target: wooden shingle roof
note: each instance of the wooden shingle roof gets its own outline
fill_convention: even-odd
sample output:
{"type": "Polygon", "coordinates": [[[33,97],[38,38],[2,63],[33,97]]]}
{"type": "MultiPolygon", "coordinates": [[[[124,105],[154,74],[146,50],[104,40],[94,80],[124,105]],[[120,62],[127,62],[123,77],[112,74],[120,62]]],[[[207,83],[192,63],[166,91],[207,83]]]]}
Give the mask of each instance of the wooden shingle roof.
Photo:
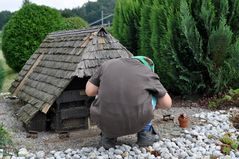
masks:
{"type": "Polygon", "coordinates": [[[28,123],[33,116],[39,111],[46,113],[54,102],[61,94],[75,76],[82,78],[90,76],[95,72],[97,67],[103,62],[110,59],[124,57],[130,57],[131,53],[114,38],[103,28],[91,28],[93,29],[74,30],[50,33],[35,52],[26,63],[20,72],[17,79],[12,84],[10,91],[21,99],[27,103],[27,104],[20,108],[18,116],[24,123],[28,123]]]}

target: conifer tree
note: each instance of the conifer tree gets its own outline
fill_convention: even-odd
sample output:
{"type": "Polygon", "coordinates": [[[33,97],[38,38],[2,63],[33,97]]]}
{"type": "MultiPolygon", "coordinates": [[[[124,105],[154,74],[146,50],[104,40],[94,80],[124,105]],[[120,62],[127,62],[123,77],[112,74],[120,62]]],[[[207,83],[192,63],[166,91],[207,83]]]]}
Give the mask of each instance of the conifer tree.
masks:
{"type": "Polygon", "coordinates": [[[139,49],[140,54],[148,57],[152,59],[153,59],[153,51],[150,44],[150,37],[151,33],[150,22],[150,16],[152,4],[153,0],[146,0],[141,11],[140,25],[139,34],[140,38],[139,42],[140,50],[139,49]]]}

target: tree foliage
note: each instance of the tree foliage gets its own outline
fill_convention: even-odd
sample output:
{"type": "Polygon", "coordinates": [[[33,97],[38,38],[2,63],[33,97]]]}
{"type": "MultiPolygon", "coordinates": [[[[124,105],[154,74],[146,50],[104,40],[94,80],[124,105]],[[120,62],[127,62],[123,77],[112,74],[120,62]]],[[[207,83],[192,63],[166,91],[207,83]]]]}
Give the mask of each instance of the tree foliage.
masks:
{"type": "Polygon", "coordinates": [[[142,5],[143,1],[144,0],[117,0],[116,2],[113,25],[113,32],[116,37],[132,52],[136,55],[139,49],[139,44],[138,46],[139,39],[139,35],[140,17],[141,12],[140,9],[142,5]]]}
{"type": "Polygon", "coordinates": [[[224,91],[232,87],[239,87],[239,41],[238,36],[239,0],[224,0],[218,1],[210,0],[206,1],[202,0],[169,0],[165,1],[157,0],[152,1],[148,0],[138,7],[138,0],[133,0],[129,3],[122,0],[118,0],[116,5],[113,29],[116,37],[131,50],[135,51],[138,47],[129,43],[133,41],[136,44],[140,44],[140,54],[153,58],[156,64],[156,70],[160,77],[163,84],[172,92],[179,94],[190,94],[213,93],[224,91]],[[140,20],[139,24],[130,25],[135,18],[140,20]],[[133,27],[136,31],[132,32],[129,28],[133,27]],[[135,14],[140,11],[141,14],[135,14]]]}
{"type": "Polygon", "coordinates": [[[7,23],[10,18],[12,14],[10,11],[1,11],[0,14],[0,30],[2,30],[4,25],[7,23]]]}
{"type": "MultiPolygon", "coordinates": [[[[91,23],[97,20],[101,19],[101,10],[105,11],[104,12],[104,15],[109,15],[113,13],[114,12],[115,0],[97,0],[96,2],[92,2],[90,1],[86,3],[81,7],[77,7],[72,9],[67,9],[61,10],[61,12],[62,16],[66,18],[79,16],[80,17],[81,17],[89,23],[91,23]]],[[[108,19],[107,21],[104,22],[108,24],[108,20],[112,23],[112,19],[108,19]]]]}
{"type": "Polygon", "coordinates": [[[65,29],[69,30],[72,29],[78,29],[86,27],[88,24],[86,21],[79,17],[72,17],[68,18],[65,18],[65,29]]]}
{"type": "Polygon", "coordinates": [[[39,46],[42,41],[49,32],[60,30],[64,28],[64,21],[62,17],[58,11],[54,9],[44,6],[39,6],[35,4],[30,3],[23,6],[20,10],[15,13],[6,25],[3,32],[2,47],[3,52],[7,63],[12,69],[16,71],[20,71],[22,67],[28,59],[39,46]]]}
{"type": "Polygon", "coordinates": [[[23,0],[22,6],[26,5],[31,4],[30,0],[23,0]]]}
{"type": "Polygon", "coordinates": [[[144,4],[143,5],[141,12],[140,24],[139,33],[139,49],[140,47],[139,53],[142,55],[144,55],[153,59],[152,50],[150,43],[151,28],[150,27],[150,17],[151,9],[153,2],[153,0],[146,0],[144,4]]]}

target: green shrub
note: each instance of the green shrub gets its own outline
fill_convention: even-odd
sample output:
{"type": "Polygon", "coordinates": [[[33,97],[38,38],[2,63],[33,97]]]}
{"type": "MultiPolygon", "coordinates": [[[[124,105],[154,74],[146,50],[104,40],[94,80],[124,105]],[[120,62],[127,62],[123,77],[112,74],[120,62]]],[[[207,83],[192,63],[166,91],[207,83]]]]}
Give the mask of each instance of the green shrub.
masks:
{"type": "Polygon", "coordinates": [[[224,135],[221,139],[220,137],[220,141],[225,144],[230,145],[234,143],[234,142],[228,135],[224,135]]]}
{"type": "Polygon", "coordinates": [[[118,0],[116,4],[115,14],[113,27],[115,36],[131,51],[134,51],[140,47],[140,53],[147,56],[152,57],[156,64],[156,71],[159,75],[162,82],[169,91],[176,94],[186,95],[197,94],[212,94],[226,91],[231,88],[239,88],[239,33],[238,29],[239,25],[238,21],[239,13],[239,0],[223,0],[219,1],[207,0],[198,0],[194,1],[190,0],[169,0],[165,1],[157,0],[140,2],[140,0],[131,0],[126,2],[126,0],[118,0]]]}
{"type": "MultiPolygon", "coordinates": [[[[236,59],[238,64],[239,60],[235,57],[239,54],[237,40],[233,38],[233,33],[226,19],[229,9],[225,2],[221,1],[219,6],[210,1],[194,1],[186,0],[176,1],[173,0],[165,2],[160,2],[162,6],[158,5],[160,15],[164,15],[160,17],[152,19],[153,23],[159,23],[152,28],[152,33],[154,37],[158,36],[159,38],[157,46],[155,47],[155,41],[152,41],[152,46],[158,49],[154,49],[155,59],[158,58],[158,65],[160,68],[158,72],[161,77],[163,84],[165,80],[168,88],[177,93],[184,94],[200,93],[208,91],[209,92],[218,92],[223,91],[234,84],[234,81],[238,81],[238,71],[231,61],[236,59]],[[162,29],[154,34],[155,30],[159,30],[160,27],[162,29]],[[161,25],[158,29],[155,27],[161,25]],[[163,16],[165,20],[162,19],[163,16]]],[[[155,0],[157,4],[159,2],[155,0]]]]}
{"type": "Polygon", "coordinates": [[[210,134],[207,136],[209,140],[210,139],[216,138],[211,134],[210,134]]]}
{"type": "Polygon", "coordinates": [[[69,18],[65,18],[65,29],[69,30],[72,29],[78,29],[86,27],[88,25],[87,22],[82,19],[83,18],[77,17],[73,17],[69,18]]]}
{"type": "Polygon", "coordinates": [[[232,143],[231,145],[232,149],[237,150],[239,145],[237,144],[239,143],[232,143]]]}
{"type": "Polygon", "coordinates": [[[223,144],[221,147],[221,152],[226,155],[230,154],[230,152],[233,148],[233,150],[238,150],[238,143],[239,145],[238,141],[231,138],[231,133],[227,133],[225,134],[219,139],[223,144]]]}
{"type": "Polygon", "coordinates": [[[239,107],[239,89],[234,89],[236,90],[230,89],[227,93],[220,97],[215,97],[209,101],[208,106],[208,107],[213,109],[220,108],[222,106],[228,106],[239,107]]]}
{"type": "Polygon", "coordinates": [[[227,145],[226,146],[222,146],[222,148],[221,152],[226,155],[229,155],[231,150],[231,147],[227,145]]]}
{"type": "Polygon", "coordinates": [[[0,147],[1,149],[12,144],[11,138],[9,134],[5,129],[3,125],[4,124],[0,124],[0,147]]]}
{"type": "Polygon", "coordinates": [[[39,6],[35,4],[30,3],[30,4],[23,5],[23,7],[13,15],[5,27],[3,33],[2,49],[7,63],[12,69],[16,71],[20,71],[23,66],[28,59],[34,52],[39,46],[42,41],[49,32],[60,30],[64,28],[64,19],[57,10],[44,6],[39,6]]]}

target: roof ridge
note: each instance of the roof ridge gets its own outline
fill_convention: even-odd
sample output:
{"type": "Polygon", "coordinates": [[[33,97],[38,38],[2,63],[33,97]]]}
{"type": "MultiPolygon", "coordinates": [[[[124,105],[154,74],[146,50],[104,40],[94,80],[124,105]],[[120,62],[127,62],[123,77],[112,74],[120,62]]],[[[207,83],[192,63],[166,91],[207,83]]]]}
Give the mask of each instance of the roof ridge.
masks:
{"type": "Polygon", "coordinates": [[[48,36],[55,36],[68,35],[77,34],[84,33],[97,32],[103,29],[106,30],[102,27],[96,27],[98,28],[94,27],[96,28],[87,28],[79,29],[69,30],[65,30],[53,32],[48,34],[48,36]]]}

